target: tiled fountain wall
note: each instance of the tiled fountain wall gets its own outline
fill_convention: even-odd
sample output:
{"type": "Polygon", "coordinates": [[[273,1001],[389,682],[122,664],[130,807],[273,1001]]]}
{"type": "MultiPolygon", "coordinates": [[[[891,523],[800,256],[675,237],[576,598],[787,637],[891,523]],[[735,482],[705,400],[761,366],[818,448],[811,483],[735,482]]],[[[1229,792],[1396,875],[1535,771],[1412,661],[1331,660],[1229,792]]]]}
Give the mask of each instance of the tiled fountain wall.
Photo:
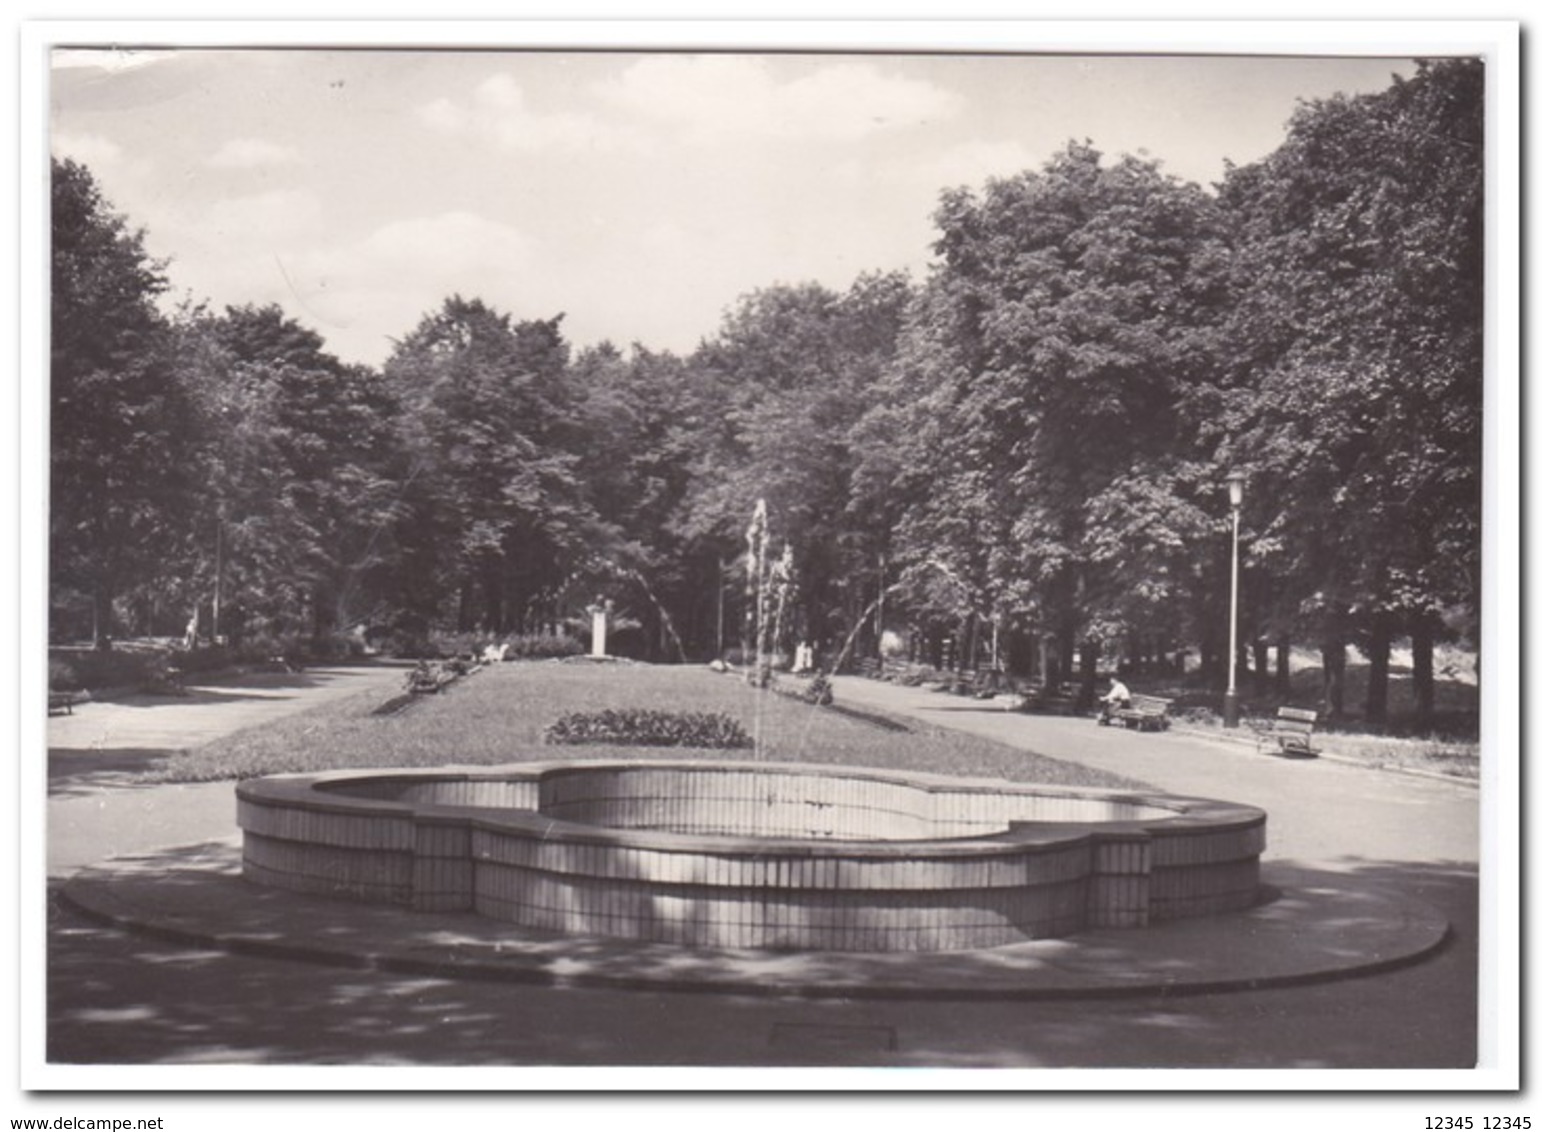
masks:
{"type": "Polygon", "coordinates": [[[473,912],[522,927],[701,947],[863,951],[976,949],[1102,927],[1140,927],[1152,922],[1242,909],[1256,902],[1267,815],[1255,808],[1226,802],[799,764],[598,761],[416,771],[359,771],[253,780],[238,787],[245,874],[251,881],[299,892],[399,904],[427,912],[473,912]]]}

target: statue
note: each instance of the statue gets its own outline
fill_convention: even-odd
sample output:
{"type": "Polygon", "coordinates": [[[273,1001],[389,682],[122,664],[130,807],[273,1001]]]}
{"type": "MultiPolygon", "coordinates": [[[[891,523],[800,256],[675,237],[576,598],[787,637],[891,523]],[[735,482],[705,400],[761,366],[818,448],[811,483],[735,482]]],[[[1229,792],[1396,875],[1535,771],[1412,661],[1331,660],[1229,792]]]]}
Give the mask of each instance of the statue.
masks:
{"type": "Polygon", "coordinates": [[[591,644],[590,657],[599,659],[607,657],[606,640],[609,617],[613,609],[613,602],[609,599],[598,595],[587,610],[591,617],[591,644]]]}

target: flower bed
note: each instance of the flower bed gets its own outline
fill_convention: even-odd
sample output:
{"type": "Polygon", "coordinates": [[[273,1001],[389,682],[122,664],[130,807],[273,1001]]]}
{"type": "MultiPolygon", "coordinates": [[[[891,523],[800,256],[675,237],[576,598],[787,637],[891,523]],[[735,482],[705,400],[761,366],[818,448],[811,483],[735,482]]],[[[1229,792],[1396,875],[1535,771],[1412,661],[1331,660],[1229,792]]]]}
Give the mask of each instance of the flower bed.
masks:
{"type": "Polygon", "coordinates": [[[545,731],[546,742],[567,745],[596,744],[618,744],[657,747],[685,747],[715,749],[748,749],[753,743],[737,720],[720,713],[681,712],[650,709],[611,709],[597,712],[577,712],[562,716],[545,731]]]}

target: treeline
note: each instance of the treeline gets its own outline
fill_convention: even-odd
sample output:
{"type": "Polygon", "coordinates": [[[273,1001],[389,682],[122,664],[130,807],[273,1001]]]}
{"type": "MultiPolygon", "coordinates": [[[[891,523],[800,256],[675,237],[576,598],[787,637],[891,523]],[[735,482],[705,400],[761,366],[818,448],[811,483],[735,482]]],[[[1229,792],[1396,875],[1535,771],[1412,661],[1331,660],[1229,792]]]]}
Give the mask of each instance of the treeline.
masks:
{"type": "Polygon", "coordinates": [[[1341,711],[1345,650],[1357,646],[1372,662],[1365,715],[1384,719],[1391,646],[1409,641],[1420,717],[1433,713],[1435,643],[1456,636],[1477,645],[1483,340],[1483,72],[1476,61],[1439,61],[1380,94],[1302,104],[1279,151],[1205,189],[1164,174],[1158,163],[1070,144],[1043,167],[943,195],[936,213],[936,264],[924,281],[874,272],[839,294],[819,285],[771,286],[744,297],[690,356],[603,345],[574,353],[557,317],[519,320],[476,299],[452,295],[403,337],[380,369],[341,364],[318,336],[271,308],[160,310],[164,271],[78,163],[53,165],[51,605],[58,635],[180,634],[195,609],[204,634],[301,634],[319,643],[362,624],[409,639],[437,629],[506,634],[551,630],[605,594],[626,614],[617,645],[656,659],[706,659],[745,640],[745,535],[757,500],[766,500],[784,638],[872,654],[880,627],[906,624],[923,660],[944,647],[1050,679],[1089,678],[1101,658],[1137,669],[1190,647],[1218,680],[1224,671],[1230,540],[1226,476],[1242,473],[1243,663],[1256,677],[1287,681],[1292,646],[1322,650],[1329,706],[1341,711]]]}

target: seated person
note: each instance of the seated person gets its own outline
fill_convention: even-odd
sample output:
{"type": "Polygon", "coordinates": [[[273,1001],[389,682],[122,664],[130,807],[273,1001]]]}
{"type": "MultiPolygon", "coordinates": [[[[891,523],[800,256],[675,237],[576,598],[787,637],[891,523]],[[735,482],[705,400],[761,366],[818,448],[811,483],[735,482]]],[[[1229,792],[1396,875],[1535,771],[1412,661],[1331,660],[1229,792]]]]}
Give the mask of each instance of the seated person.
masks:
{"type": "Polygon", "coordinates": [[[1109,692],[1101,699],[1102,707],[1098,720],[1100,724],[1107,725],[1111,720],[1115,711],[1129,705],[1131,701],[1131,694],[1128,688],[1118,678],[1114,676],[1109,692]]]}

